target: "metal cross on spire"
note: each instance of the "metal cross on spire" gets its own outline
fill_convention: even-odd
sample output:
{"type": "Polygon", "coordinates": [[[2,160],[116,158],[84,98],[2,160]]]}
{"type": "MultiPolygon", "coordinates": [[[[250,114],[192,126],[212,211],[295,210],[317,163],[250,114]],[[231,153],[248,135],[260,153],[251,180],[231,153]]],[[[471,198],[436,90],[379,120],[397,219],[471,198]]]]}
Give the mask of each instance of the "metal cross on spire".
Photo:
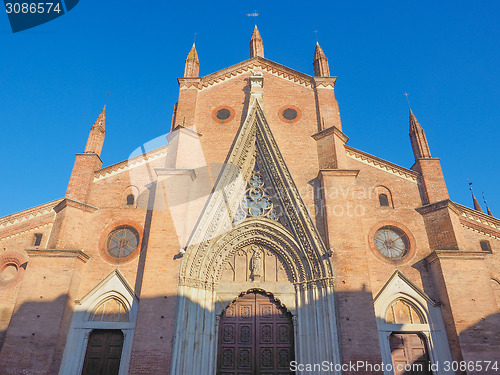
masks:
{"type": "Polygon", "coordinates": [[[257,18],[259,15],[256,10],[252,13],[248,13],[247,16],[250,17],[254,17],[254,20],[256,26],[256,22],[257,18]]]}
{"type": "Polygon", "coordinates": [[[314,30],[316,41],[318,43],[319,43],[318,40],[318,31],[316,30],[314,30]]]}
{"type": "Polygon", "coordinates": [[[409,108],[411,109],[411,108],[408,96],[410,95],[406,92],[405,91],[404,95],[406,98],[409,108]]]}
{"type": "Polygon", "coordinates": [[[488,215],[493,216],[493,215],[489,207],[486,199],[485,196],[484,192],[482,192],[482,194],[483,200],[486,206],[487,212],[488,215]]]}

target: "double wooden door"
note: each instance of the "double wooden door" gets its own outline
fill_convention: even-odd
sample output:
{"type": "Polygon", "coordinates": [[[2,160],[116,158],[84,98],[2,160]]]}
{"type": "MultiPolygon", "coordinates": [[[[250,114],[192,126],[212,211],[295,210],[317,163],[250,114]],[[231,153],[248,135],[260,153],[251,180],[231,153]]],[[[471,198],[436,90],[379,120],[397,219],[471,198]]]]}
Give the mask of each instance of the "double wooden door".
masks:
{"type": "Polygon", "coordinates": [[[90,333],[87,348],[83,368],[82,375],[118,375],[123,344],[124,340],[124,336],[121,330],[94,330],[90,333]]]}
{"type": "Polygon", "coordinates": [[[431,375],[432,373],[429,368],[429,359],[425,337],[419,333],[392,333],[389,338],[394,370],[394,375],[431,375]]]}
{"type": "Polygon", "coordinates": [[[294,335],[291,314],[284,309],[279,307],[270,297],[256,292],[246,294],[239,298],[224,311],[219,322],[217,369],[217,375],[264,375],[291,374],[290,367],[290,362],[294,360],[294,335]]]}

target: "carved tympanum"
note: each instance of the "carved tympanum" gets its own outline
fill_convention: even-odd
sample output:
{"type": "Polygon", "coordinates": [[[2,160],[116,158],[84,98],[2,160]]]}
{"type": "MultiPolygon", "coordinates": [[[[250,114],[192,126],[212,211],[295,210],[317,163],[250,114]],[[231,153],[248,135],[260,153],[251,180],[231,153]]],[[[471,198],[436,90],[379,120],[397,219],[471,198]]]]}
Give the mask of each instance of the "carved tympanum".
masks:
{"type": "Polygon", "coordinates": [[[226,259],[224,265],[224,270],[222,274],[221,282],[272,282],[289,281],[290,279],[281,260],[277,254],[259,245],[253,244],[237,251],[226,259]]]}

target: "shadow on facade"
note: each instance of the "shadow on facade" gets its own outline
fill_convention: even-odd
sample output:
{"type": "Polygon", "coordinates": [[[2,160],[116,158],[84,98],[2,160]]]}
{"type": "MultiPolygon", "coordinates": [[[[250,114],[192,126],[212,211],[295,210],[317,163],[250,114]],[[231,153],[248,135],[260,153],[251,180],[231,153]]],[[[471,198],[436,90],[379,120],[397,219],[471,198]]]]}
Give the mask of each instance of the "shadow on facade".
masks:
{"type": "MultiPolygon", "coordinates": [[[[383,374],[365,366],[381,364],[381,350],[377,335],[376,319],[373,313],[365,313],[347,308],[347,303],[355,303],[359,306],[373,306],[373,295],[367,291],[336,292],[337,323],[331,312],[319,320],[316,309],[328,306],[327,297],[311,300],[294,309],[284,305],[277,297],[259,288],[252,288],[230,301],[225,301],[216,308],[201,307],[190,298],[173,296],[142,299],[138,306],[137,324],[126,322],[123,314],[111,313],[101,318],[92,329],[92,324],[77,329],[88,330],[122,327],[123,332],[131,338],[136,336],[127,356],[131,358],[129,374],[168,373],[171,363],[170,359],[173,352],[172,364],[177,363],[179,373],[192,373],[184,366],[198,366],[202,374],[212,374],[217,366],[255,366],[266,359],[275,358],[275,363],[296,360],[298,364],[318,364],[318,369],[303,373],[334,374],[333,366],[326,370],[325,360],[330,365],[361,361],[365,367],[351,372],[347,367],[343,374],[383,374]],[[195,316],[187,315],[179,319],[176,335],[178,348],[174,348],[175,304],[185,304],[199,307],[195,316]],[[327,333],[338,328],[340,347],[340,358],[334,358],[335,346],[334,336],[327,333]],[[248,301],[248,295],[254,293],[265,298],[259,301],[248,301]],[[248,337],[248,327],[257,328],[255,337],[248,337]],[[135,345],[135,341],[143,340],[148,339],[148,345],[135,345]],[[286,352],[287,345],[293,345],[293,352],[286,352]],[[232,348],[239,349],[237,356],[232,348]]],[[[70,324],[76,320],[84,321],[90,316],[89,312],[75,313],[69,308],[67,295],[62,295],[52,301],[27,302],[18,307],[12,317],[8,330],[0,332],[4,339],[0,348],[0,371],[1,375],[36,374],[58,374],[69,332],[76,328],[70,324]],[[74,314],[83,314],[81,319],[74,314]]],[[[489,316],[461,332],[459,338],[465,361],[497,361],[500,344],[500,313],[489,316]]],[[[467,371],[467,374],[495,374],[495,370],[483,371],[467,371]]],[[[417,362],[426,361],[426,357],[418,357],[417,362]]],[[[79,355],[75,351],[75,361],[79,355]]]]}

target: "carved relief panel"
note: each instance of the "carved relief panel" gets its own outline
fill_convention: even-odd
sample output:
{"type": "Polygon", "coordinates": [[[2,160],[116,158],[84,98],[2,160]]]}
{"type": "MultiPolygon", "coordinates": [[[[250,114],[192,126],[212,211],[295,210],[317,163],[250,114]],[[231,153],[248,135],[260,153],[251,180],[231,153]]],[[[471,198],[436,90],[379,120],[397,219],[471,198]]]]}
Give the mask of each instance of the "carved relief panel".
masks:
{"type": "Polygon", "coordinates": [[[221,279],[221,282],[271,282],[290,281],[282,261],[277,254],[261,245],[253,244],[241,249],[240,249],[226,259],[221,279]]]}

